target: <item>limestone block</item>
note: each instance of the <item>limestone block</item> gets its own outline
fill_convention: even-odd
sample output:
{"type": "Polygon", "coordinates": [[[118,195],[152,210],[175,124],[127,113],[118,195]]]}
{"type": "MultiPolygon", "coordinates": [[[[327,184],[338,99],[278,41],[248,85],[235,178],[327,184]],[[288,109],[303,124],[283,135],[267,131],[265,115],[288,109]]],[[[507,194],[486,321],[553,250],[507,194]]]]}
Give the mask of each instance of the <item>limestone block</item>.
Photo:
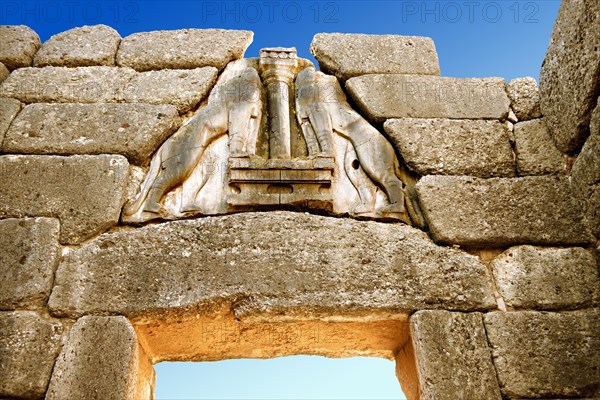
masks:
{"type": "Polygon", "coordinates": [[[600,184],[597,184],[592,187],[586,206],[585,215],[587,223],[590,228],[597,239],[600,238],[600,184]]]}
{"type": "Polygon", "coordinates": [[[217,69],[213,67],[206,67],[187,70],[172,70],[150,71],[137,74],[129,83],[124,91],[124,97],[126,102],[138,102],[156,104],[171,104],[177,107],[179,112],[183,113],[198,105],[206,96],[216,81],[217,73],[217,69]]]}
{"type": "Polygon", "coordinates": [[[516,244],[578,245],[590,243],[592,238],[582,221],[582,212],[581,205],[574,196],[567,177],[556,177],[548,176],[538,177],[481,179],[469,177],[449,176],[427,176],[418,181],[417,188],[421,208],[434,239],[438,242],[449,244],[502,246],[516,244]]]}
{"type": "Polygon", "coordinates": [[[481,313],[459,313],[444,311],[433,311],[428,310],[417,312],[411,316],[410,324],[412,343],[414,349],[420,383],[421,398],[438,400],[473,399],[491,399],[500,400],[501,396],[487,341],[486,334],[481,313]]]}
{"type": "Polygon", "coordinates": [[[10,72],[4,64],[0,62],[0,83],[4,81],[8,76],[10,73],[10,72]]]}
{"type": "Polygon", "coordinates": [[[35,56],[32,64],[37,67],[52,66],[64,66],[69,67],[92,66],[102,65],[107,66],[114,66],[117,51],[121,38],[117,31],[110,27],[105,25],[95,25],[75,28],[65,31],[53,36],[45,42],[35,56]]]}
{"type": "Polygon", "coordinates": [[[430,76],[381,74],[372,74],[349,79],[346,83],[346,88],[354,101],[370,120],[381,122],[388,118],[402,118],[406,117],[419,118],[482,119],[502,119],[508,116],[510,102],[504,88],[504,80],[500,78],[455,78],[430,76]]]}
{"type": "Polygon", "coordinates": [[[547,121],[551,134],[560,150],[564,152],[577,152],[586,140],[591,112],[595,106],[600,89],[600,34],[600,1],[573,0],[562,2],[553,30],[549,47],[540,74],[541,110],[547,121]]]}
{"type": "Polygon", "coordinates": [[[399,151],[407,165],[413,170],[422,175],[434,174],[445,175],[466,175],[482,177],[509,177],[515,175],[515,168],[512,151],[509,140],[509,132],[505,125],[498,121],[484,120],[461,120],[402,118],[385,121],[384,128],[392,142],[399,151]]]}
{"type": "Polygon", "coordinates": [[[367,74],[383,74],[387,73],[400,74],[429,75],[440,75],[440,70],[437,54],[433,40],[426,37],[390,35],[346,34],[338,33],[320,33],[314,36],[310,46],[310,51],[317,60],[321,71],[327,74],[334,75],[343,81],[355,76],[367,74]]]}
{"type": "Polygon", "coordinates": [[[58,154],[62,155],[79,154],[121,154],[127,157],[131,162],[139,165],[147,161],[160,144],[180,126],[181,120],[175,107],[168,105],[130,104],[43,104],[28,104],[13,122],[5,137],[1,150],[6,153],[45,154],[58,154]]]}
{"type": "Polygon", "coordinates": [[[127,319],[121,316],[109,317],[86,316],[78,320],[73,326],[69,334],[68,339],[57,360],[48,389],[46,399],[50,400],[69,399],[120,399],[135,400],[139,376],[139,356],[140,348],[135,331],[127,319]]]}
{"type": "Polygon", "coordinates": [[[590,136],[600,135],[600,96],[597,101],[597,105],[593,112],[592,113],[590,124],[590,136]]]}
{"type": "Polygon", "coordinates": [[[0,42],[0,61],[10,70],[23,67],[31,66],[35,54],[41,46],[39,36],[30,28],[23,25],[17,26],[0,26],[0,36],[2,39],[0,42]]]}
{"type": "Polygon", "coordinates": [[[60,243],[77,243],[116,224],[119,218],[129,167],[127,161],[123,156],[111,155],[62,157],[58,156],[0,156],[0,218],[31,216],[58,216],[61,222],[60,243]]]}
{"type": "Polygon", "coordinates": [[[600,134],[590,136],[583,147],[573,166],[572,171],[571,170],[574,185],[577,187],[579,192],[585,197],[589,196],[589,190],[593,186],[591,185],[600,184],[600,134]]]}
{"type": "Polygon", "coordinates": [[[14,118],[15,118],[21,109],[22,105],[18,100],[14,99],[4,98],[0,98],[0,145],[2,144],[5,134],[14,118]]]}
{"type": "Polygon", "coordinates": [[[600,352],[600,311],[596,309],[558,313],[545,313],[533,311],[513,312],[493,312],[485,315],[484,320],[493,358],[503,394],[509,398],[590,397],[600,396],[600,352]]]}
{"type": "Polygon", "coordinates": [[[517,246],[509,249],[491,261],[494,276],[498,290],[507,306],[519,309],[558,310],[590,307],[597,304],[600,299],[600,279],[597,274],[596,258],[588,251],[582,248],[538,248],[531,246],[517,246]]]}
{"type": "Polygon", "coordinates": [[[130,67],[140,71],[164,69],[190,69],[208,66],[213,66],[220,70],[230,61],[242,58],[245,51],[252,41],[253,35],[252,31],[214,29],[183,29],[185,30],[159,31],[145,32],[132,34],[122,40],[117,55],[117,64],[121,66],[130,67]]]}
{"type": "Polygon", "coordinates": [[[61,67],[23,68],[13,72],[0,86],[0,97],[9,97],[16,98],[26,103],[47,102],[77,102],[81,103],[114,102],[121,98],[123,89],[136,73],[133,69],[101,66],[71,68],[61,67]]]}
{"type": "Polygon", "coordinates": [[[520,176],[535,175],[558,174],[565,172],[565,165],[562,154],[556,147],[548,132],[544,119],[535,119],[528,121],[520,122],[514,125],[514,130],[515,150],[517,165],[517,169],[520,176]]]}
{"type": "Polygon", "coordinates": [[[535,79],[535,78],[530,77],[512,79],[506,86],[506,90],[511,103],[511,107],[519,121],[525,121],[542,117],[540,109],[540,99],[539,88],[535,79]]]}
{"type": "Polygon", "coordinates": [[[597,238],[600,238],[600,105],[598,105],[592,115],[590,126],[590,134],[574,164],[572,170],[572,177],[575,190],[577,194],[582,200],[585,206],[585,212],[586,220],[592,231],[597,238]]]}
{"type": "Polygon", "coordinates": [[[318,318],[326,315],[349,316],[403,314],[421,308],[443,308],[461,310],[481,310],[497,307],[487,280],[492,278],[479,259],[459,250],[436,246],[422,231],[403,225],[351,220],[289,212],[247,213],[169,222],[105,235],[69,253],[60,265],[50,303],[53,314],[74,316],[92,312],[113,312],[129,316],[146,315],[153,310],[173,311],[236,300],[231,310],[239,318],[266,315],[318,318]],[[89,278],[82,282],[81,275],[89,278]]]}
{"type": "Polygon", "coordinates": [[[8,219],[0,220],[0,246],[3,250],[0,255],[0,309],[8,310],[44,307],[51,291],[60,248],[58,244],[59,226],[59,220],[51,218],[37,218],[33,219],[8,219]]]}
{"type": "Polygon", "coordinates": [[[17,398],[43,398],[45,392],[48,385],[54,364],[60,350],[63,328],[61,324],[44,319],[34,312],[26,311],[18,312],[0,312],[0,397],[17,398]]]}

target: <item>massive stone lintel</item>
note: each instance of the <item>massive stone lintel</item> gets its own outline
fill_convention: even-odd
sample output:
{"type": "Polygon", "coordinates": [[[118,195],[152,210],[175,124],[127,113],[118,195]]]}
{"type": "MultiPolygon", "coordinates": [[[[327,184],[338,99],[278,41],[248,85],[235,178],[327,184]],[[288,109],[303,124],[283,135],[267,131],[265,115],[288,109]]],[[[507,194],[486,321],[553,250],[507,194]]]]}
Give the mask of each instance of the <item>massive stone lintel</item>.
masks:
{"type": "Polygon", "coordinates": [[[224,304],[234,316],[243,320],[247,318],[311,319],[323,317],[360,320],[367,315],[372,319],[387,319],[391,316],[404,316],[414,310],[436,308],[469,311],[493,309],[496,305],[491,289],[489,272],[478,258],[459,250],[437,246],[421,231],[406,225],[333,218],[300,213],[275,211],[267,213],[241,213],[225,216],[169,222],[104,235],[65,255],[57,273],[56,283],[49,303],[53,314],[65,316],[76,316],[89,313],[115,313],[133,317],[149,317],[169,313],[184,313],[224,304]],[[82,274],[89,278],[81,282],[82,274]]]}

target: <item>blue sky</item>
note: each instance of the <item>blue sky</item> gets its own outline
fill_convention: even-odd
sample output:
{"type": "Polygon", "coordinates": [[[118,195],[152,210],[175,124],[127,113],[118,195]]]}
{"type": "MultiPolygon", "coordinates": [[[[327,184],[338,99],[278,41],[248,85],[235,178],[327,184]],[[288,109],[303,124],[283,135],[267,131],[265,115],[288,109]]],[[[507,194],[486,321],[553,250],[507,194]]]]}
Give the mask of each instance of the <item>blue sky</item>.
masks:
{"type": "MultiPolygon", "coordinates": [[[[44,42],[52,35],[73,27],[103,23],[112,26],[123,36],[136,32],[162,29],[207,28],[247,29],[255,32],[254,42],[245,55],[249,57],[257,56],[260,48],[272,46],[296,47],[300,57],[311,58],[308,49],[315,32],[330,32],[414,35],[433,37],[438,52],[442,75],[457,77],[504,77],[507,81],[516,77],[532,76],[537,79],[560,3],[556,0],[530,1],[410,1],[234,1],[150,1],[122,0],[92,1],[85,0],[27,1],[1,0],[0,5],[0,24],[24,24],[33,28],[44,42]]],[[[264,361],[254,360],[229,361],[214,363],[163,363],[156,366],[158,377],[156,395],[159,399],[226,398],[379,398],[400,398],[401,393],[394,375],[394,364],[388,360],[365,359],[331,360],[305,356],[264,361]]]]}

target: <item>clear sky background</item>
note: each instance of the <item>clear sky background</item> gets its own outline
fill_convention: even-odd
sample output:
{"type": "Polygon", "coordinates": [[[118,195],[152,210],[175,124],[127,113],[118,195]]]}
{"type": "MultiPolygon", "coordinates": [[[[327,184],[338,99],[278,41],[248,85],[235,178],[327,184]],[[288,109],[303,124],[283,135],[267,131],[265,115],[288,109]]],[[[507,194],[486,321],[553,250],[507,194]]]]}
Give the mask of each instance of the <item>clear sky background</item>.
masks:
{"type": "MultiPolygon", "coordinates": [[[[223,28],[252,30],[255,34],[253,43],[246,53],[247,57],[256,57],[260,48],[272,46],[296,47],[300,57],[310,58],[309,45],[315,33],[331,32],[413,35],[433,37],[438,53],[442,75],[456,77],[504,77],[507,81],[517,77],[534,76],[537,80],[560,4],[559,0],[515,1],[460,0],[456,1],[296,1],[276,0],[254,1],[179,1],[95,0],[21,1],[1,0],[0,5],[0,24],[24,24],[33,28],[44,42],[53,34],[81,25],[106,24],[116,29],[123,37],[135,32],[165,29],[196,28],[223,28]]],[[[236,398],[259,399],[291,398],[300,399],[374,399],[403,398],[394,374],[394,363],[386,360],[360,358],[341,360],[303,356],[269,360],[233,360],[211,363],[162,363],[155,366],[157,376],[156,399],[231,399],[236,398]]]]}

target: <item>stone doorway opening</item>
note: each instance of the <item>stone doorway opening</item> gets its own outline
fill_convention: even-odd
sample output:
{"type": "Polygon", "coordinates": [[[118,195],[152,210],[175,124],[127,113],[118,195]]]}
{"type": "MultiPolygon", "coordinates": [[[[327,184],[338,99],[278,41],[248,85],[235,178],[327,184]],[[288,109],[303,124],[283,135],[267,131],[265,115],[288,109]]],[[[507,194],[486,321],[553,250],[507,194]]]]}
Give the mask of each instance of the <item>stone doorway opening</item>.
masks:
{"type": "Polygon", "coordinates": [[[319,356],[291,356],[264,360],[256,359],[243,359],[193,363],[189,362],[163,362],[154,366],[157,376],[154,395],[156,400],[213,399],[365,399],[397,400],[406,398],[402,392],[394,373],[394,361],[371,357],[331,358],[319,356]]]}
{"type": "MultiPolygon", "coordinates": [[[[414,388],[418,387],[415,371],[414,358],[410,344],[407,318],[396,315],[387,319],[372,319],[367,316],[307,320],[300,317],[284,316],[255,317],[241,320],[233,317],[224,310],[214,310],[204,315],[169,317],[146,319],[132,322],[138,337],[140,348],[155,369],[145,369],[150,375],[145,377],[138,376],[138,382],[145,381],[151,386],[166,361],[220,362],[224,360],[228,362],[237,361],[245,362],[252,361],[277,364],[278,360],[291,356],[299,356],[304,359],[313,358],[331,362],[331,368],[335,368],[335,362],[355,363],[355,371],[360,369],[356,364],[357,360],[368,358],[364,368],[380,363],[388,366],[380,378],[392,382],[396,373],[396,399],[415,398],[414,388]]],[[[311,370],[310,362],[304,361],[305,368],[311,370]]],[[[151,388],[147,393],[157,394],[151,388]]],[[[154,395],[155,399],[166,398],[154,395]]],[[[370,372],[365,370],[365,376],[370,372]]]]}

